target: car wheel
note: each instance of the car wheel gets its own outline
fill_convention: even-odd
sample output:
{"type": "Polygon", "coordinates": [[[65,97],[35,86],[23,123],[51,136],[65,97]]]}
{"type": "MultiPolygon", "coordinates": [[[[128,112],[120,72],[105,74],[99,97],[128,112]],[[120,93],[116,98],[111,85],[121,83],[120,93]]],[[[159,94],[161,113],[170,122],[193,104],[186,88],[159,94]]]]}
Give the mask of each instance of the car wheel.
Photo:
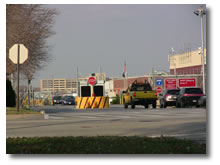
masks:
{"type": "Polygon", "coordinates": [[[156,106],[156,102],[155,101],[152,105],[152,106],[155,110],[156,106]]]}
{"type": "Polygon", "coordinates": [[[167,107],[167,103],[165,101],[163,104],[163,108],[166,108],[167,107]]]}
{"type": "Polygon", "coordinates": [[[183,102],[181,100],[180,104],[181,108],[185,108],[185,106],[183,102]]]}
{"type": "Polygon", "coordinates": [[[163,108],[163,105],[161,100],[160,103],[160,108],[163,108]]]}
{"type": "Polygon", "coordinates": [[[176,101],[176,108],[180,108],[180,103],[179,105],[178,101],[176,101]]]}
{"type": "Polygon", "coordinates": [[[128,104],[125,104],[124,102],[124,109],[127,109],[128,108],[128,104]]]}
{"type": "Polygon", "coordinates": [[[135,103],[133,101],[131,104],[131,108],[134,109],[135,109],[135,103]]]}
{"type": "Polygon", "coordinates": [[[146,110],[147,108],[148,110],[149,105],[147,104],[144,105],[146,110]]]}

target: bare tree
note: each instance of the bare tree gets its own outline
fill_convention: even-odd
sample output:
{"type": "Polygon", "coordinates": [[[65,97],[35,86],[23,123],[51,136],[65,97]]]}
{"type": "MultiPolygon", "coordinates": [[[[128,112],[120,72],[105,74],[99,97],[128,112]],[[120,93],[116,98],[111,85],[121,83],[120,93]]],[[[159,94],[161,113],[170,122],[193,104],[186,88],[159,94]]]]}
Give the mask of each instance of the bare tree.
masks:
{"type": "Polygon", "coordinates": [[[57,13],[55,9],[47,8],[47,6],[36,4],[32,5],[6,5],[6,24],[7,28],[6,33],[7,40],[6,42],[7,46],[6,47],[6,55],[7,53],[6,62],[6,70],[8,75],[16,71],[16,66],[12,63],[8,57],[8,54],[10,47],[17,43],[21,43],[25,45],[29,51],[28,60],[21,66],[21,70],[26,76],[28,80],[32,80],[35,72],[40,69],[51,59],[48,52],[49,48],[46,42],[47,38],[54,34],[51,29],[54,22],[54,18],[57,13]]]}

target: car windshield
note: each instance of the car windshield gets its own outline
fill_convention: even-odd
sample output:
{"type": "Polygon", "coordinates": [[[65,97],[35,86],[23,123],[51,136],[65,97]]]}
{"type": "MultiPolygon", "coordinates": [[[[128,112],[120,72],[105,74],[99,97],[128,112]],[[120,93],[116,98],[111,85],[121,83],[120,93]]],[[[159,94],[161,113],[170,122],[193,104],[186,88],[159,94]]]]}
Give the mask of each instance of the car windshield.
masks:
{"type": "Polygon", "coordinates": [[[151,86],[149,85],[151,84],[136,84],[131,87],[131,91],[147,91],[152,90],[151,86]]]}
{"type": "Polygon", "coordinates": [[[61,96],[54,96],[54,99],[59,100],[61,99],[61,96]]]}
{"type": "Polygon", "coordinates": [[[186,88],[185,91],[185,93],[190,94],[203,94],[202,90],[199,88],[186,88]]]}
{"type": "Polygon", "coordinates": [[[65,96],[64,99],[74,99],[74,97],[72,96],[65,96]]]}
{"type": "Polygon", "coordinates": [[[167,93],[168,94],[174,95],[178,95],[180,90],[168,90],[167,93]]]}

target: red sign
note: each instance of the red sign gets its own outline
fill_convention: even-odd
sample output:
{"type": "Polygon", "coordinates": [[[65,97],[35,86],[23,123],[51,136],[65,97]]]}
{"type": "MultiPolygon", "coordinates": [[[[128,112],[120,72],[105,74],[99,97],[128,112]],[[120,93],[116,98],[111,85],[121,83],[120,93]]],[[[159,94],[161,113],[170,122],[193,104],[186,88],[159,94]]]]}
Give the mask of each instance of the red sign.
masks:
{"type": "Polygon", "coordinates": [[[177,88],[176,83],[176,79],[165,79],[165,88],[168,89],[176,89],[177,88]]]}
{"type": "Polygon", "coordinates": [[[90,85],[94,85],[96,82],[96,78],[94,77],[89,77],[88,82],[90,85]]]}
{"type": "Polygon", "coordinates": [[[196,79],[194,78],[189,78],[187,79],[179,79],[179,87],[195,87],[196,85],[196,79]]]}
{"type": "Polygon", "coordinates": [[[162,92],[162,88],[158,86],[157,88],[156,86],[156,91],[157,93],[161,93],[162,92]]]}

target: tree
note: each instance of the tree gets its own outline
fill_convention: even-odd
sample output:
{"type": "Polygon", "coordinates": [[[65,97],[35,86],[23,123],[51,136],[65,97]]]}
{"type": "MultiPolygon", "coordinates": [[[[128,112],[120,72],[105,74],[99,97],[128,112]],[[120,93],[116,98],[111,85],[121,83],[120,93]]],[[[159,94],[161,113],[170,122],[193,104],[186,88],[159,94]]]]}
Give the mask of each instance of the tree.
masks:
{"type": "Polygon", "coordinates": [[[9,107],[14,107],[16,105],[16,101],[14,100],[16,100],[16,96],[11,84],[11,81],[7,80],[6,81],[6,106],[9,107]]]}
{"type": "Polygon", "coordinates": [[[47,38],[54,34],[51,30],[51,28],[54,22],[54,18],[57,14],[57,11],[55,9],[47,8],[46,6],[37,4],[31,5],[17,5],[11,4],[6,6],[6,38],[7,36],[6,45],[6,70],[7,74],[13,74],[16,70],[16,65],[12,63],[8,57],[8,53],[10,48],[16,43],[20,43],[25,45],[29,51],[28,59],[24,64],[20,66],[20,70],[24,73],[28,80],[32,80],[35,72],[40,69],[51,59],[48,52],[49,48],[46,42],[47,38]]]}

